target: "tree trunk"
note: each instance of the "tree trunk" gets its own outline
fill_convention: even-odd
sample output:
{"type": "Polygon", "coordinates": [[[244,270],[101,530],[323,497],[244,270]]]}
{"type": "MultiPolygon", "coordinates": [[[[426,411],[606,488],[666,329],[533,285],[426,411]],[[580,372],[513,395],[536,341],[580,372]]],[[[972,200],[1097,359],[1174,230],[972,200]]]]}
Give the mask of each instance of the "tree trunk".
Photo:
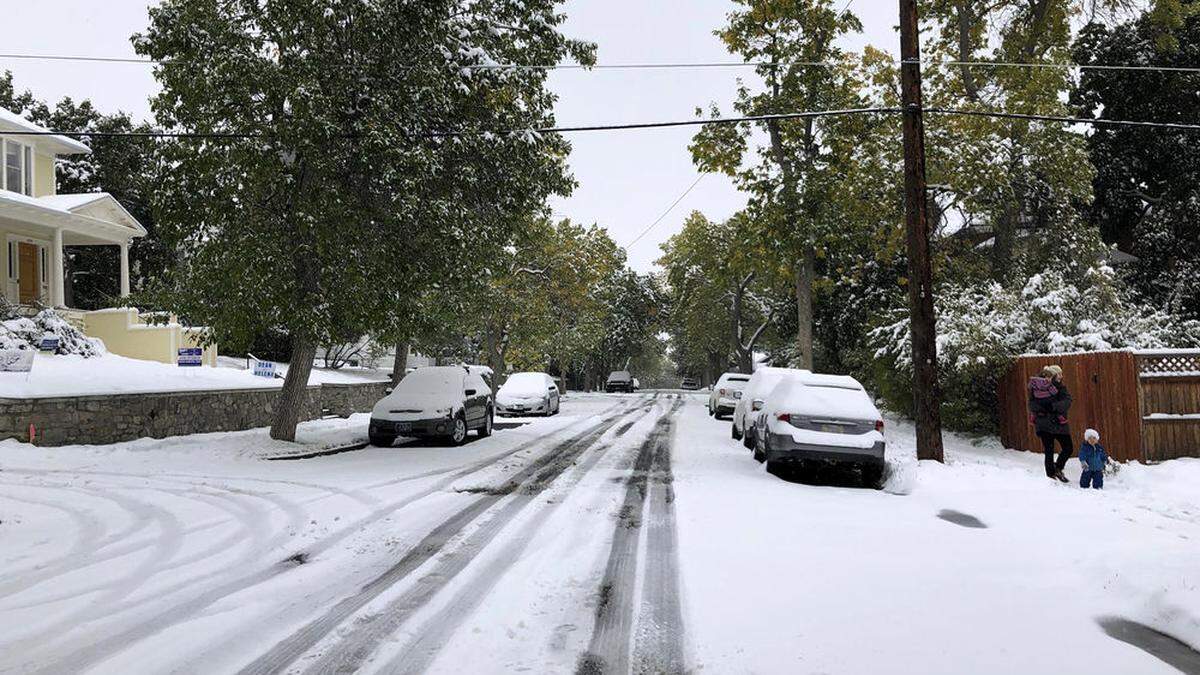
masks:
{"type": "Polygon", "coordinates": [[[396,343],[391,378],[393,387],[406,375],[407,362],[410,351],[410,343],[406,341],[396,343]]]}
{"type": "Polygon", "coordinates": [[[300,337],[294,337],[291,361],[279,396],[276,403],[275,415],[270,432],[271,439],[293,442],[295,438],[296,428],[300,420],[301,411],[307,401],[308,391],[308,382],[316,352],[316,344],[309,339],[300,337]]]}
{"type": "Polygon", "coordinates": [[[990,270],[992,279],[999,282],[1004,282],[1011,272],[1013,264],[1017,233],[1019,226],[1018,222],[1021,211],[1018,204],[1009,201],[1004,204],[1000,217],[995,220],[993,230],[993,242],[990,260],[990,270]]]}
{"type": "Polygon", "coordinates": [[[801,257],[796,263],[795,276],[795,291],[796,295],[798,324],[796,337],[799,360],[798,367],[811,370],[813,366],[813,309],[812,286],[815,264],[815,251],[813,245],[809,244],[804,247],[801,257]]]}
{"type": "MultiPolygon", "coordinates": [[[[972,33],[975,21],[974,13],[970,3],[965,0],[959,0],[956,5],[958,29],[958,60],[965,63],[971,61],[973,56],[972,33]]],[[[979,88],[971,66],[965,65],[960,65],[960,71],[963,83],[964,93],[967,99],[974,101],[979,99],[979,88]]]]}

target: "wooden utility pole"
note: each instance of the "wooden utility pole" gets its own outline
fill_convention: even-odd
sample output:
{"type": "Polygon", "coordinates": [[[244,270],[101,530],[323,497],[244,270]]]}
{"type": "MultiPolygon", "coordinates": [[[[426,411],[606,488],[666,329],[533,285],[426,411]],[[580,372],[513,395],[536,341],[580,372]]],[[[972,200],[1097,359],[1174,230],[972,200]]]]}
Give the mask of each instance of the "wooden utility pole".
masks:
{"type": "Polygon", "coordinates": [[[917,458],[944,461],[940,417],[941,394],[937,369],[936,332],[930,253],[930,231],[927,216],[927,204],[919,41],[919,23],[916,0],[899,0],[902,86],[906,229],[913,371],[913,397],[915,406],[917,458]]]}

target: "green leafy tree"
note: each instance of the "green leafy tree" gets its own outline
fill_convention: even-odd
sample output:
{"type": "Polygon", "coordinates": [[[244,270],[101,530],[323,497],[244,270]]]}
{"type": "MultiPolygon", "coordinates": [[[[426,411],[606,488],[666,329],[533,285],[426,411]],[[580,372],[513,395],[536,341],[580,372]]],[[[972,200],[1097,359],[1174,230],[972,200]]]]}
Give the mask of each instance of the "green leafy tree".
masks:
{"type": "MultiPolygon", "coordinates": [[[[763,249],[775,264],[786,264],[793,281],[796,312],[796,349],[799,365],[813,367],[813,296],[818,252],[835,219],[836,207],[829,197],[843,173],[842,168],[853,133],[841,126],[857,123],[844,118],[829,117],[706,126],[694,139],[691,149],[696,165],[705,171],[720,171],[733,177],[738,185],[752,196],[753,222],[764,242],[763,249]],[[766,144],[751,151],[757,132],[765,132],[766,144]]],[[[859,107],[859,83],[854,76],[847,56],[837,45],[839,38],[862,29],[854,14],[836,9],[832,0],[739,0],[737,9],[728,15],[728,26],[715,32],[729,50],[748,61],[762,62],[754,68],[764,85],[756,90],[742,84],[734,107],[739,113],[750,116],[859,107]],[[821,68],[806,65],[815,62],[832,64],[821,68]]]]}
{"type": "Polygon", "coordinates": [[[316,347],[348,334],[401,334],[421,306],[456,301],[460,289],[438,285],[447,267],[470,266],[470,253],[508,242],[514,223],[543,204],[547,194],[571,188],[563,161],[568,147],[560,137],[495,131],[549,126],[553,97],[546,89],[544,71],[471,67],[509,61],[552,63],[570,57],[590,63],[591,47],[560,36],[556,0],[397,3],[385,0],[233,0],[168,0],[151,9],[148,32],[134,38],[138,52],[160,62],[155,73],[163,89],[152,104],[161,126],[219,137],[183,141],[170,147],[167,160],[173,171],[158,198],[162,225],[182,259],[146,296],[194,324],[210,326],[215,338],[242,345],[264,330],[284,328],[293,342],[292,359],[271,431],[273,438],[293,440],[316,347]]]}

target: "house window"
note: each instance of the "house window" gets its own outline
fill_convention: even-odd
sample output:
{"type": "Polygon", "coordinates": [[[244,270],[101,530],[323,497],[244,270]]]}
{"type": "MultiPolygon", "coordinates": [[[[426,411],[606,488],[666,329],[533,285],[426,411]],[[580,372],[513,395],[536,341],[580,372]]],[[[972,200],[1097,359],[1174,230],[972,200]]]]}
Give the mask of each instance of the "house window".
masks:
{"type": "Polygon", "coordinates": [[[32,194],[32,156],[31,147],[26,145],[9,140],[3,142],[4,147],[3,158],[4,169],[2,175],[4,189],[28,195],[32,194]]]}

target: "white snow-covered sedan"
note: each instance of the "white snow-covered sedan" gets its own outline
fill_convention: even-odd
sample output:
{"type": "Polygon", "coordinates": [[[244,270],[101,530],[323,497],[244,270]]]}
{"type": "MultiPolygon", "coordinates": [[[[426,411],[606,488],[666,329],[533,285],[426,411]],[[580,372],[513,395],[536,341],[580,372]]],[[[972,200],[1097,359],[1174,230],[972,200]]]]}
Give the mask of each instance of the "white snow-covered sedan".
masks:
{"type": "Polygon", "coordinates": [[[520,372],[510,376],[496,393],[496,412],[501,415],[552,415],[559,413],[560,393],[557,385],[552,377],[543,372],[520,372]]]}
{"type": "Polygon", "coordinates": [[[776,473],[787,464],[810,462],[849,463],[861,466],[864,482],[876,485],[882,477],[885,458],[884,424],[881,414],[861,384],[852,377],[807,373],[797,377],[782,380],[770,393],[764,406],[755,421],[755,459],[766,462],[769,473],[776,473]]]}
{"type": "Polygon", "coordinates": [[[743,389],[741,397],[737,401],[732,416],[732,426],[731,435],[734,440],[741,439],[747,450],[754,447],[754,433],[753,422],[756,415],[764,406],[766,397],[783,379],[810,372],[806,370],[774,367],[761,367],[755,370],[743,389]]]}
{"type": "Polygon", "coordinates": [[[470,430],[477,430],[480,437],[492,434],[494,410],[491,389],[480,374],[475,373],[462,366],[431,366],[418,368],[404,377],[391,392],[374,406],[369,426],[368,436],[372,445],[388,447],[400,436],[447,438],[454,445],[462,444],[470,430]]]}
{"type": "Polygon", "coordinates": [[[722,415],[733,413],[745,387],[750,379],[750,375],[737,372],[726,372],[721,375],[710,392],[708,404],[708,411],[710,415],[719,419],[722,415]]]}

